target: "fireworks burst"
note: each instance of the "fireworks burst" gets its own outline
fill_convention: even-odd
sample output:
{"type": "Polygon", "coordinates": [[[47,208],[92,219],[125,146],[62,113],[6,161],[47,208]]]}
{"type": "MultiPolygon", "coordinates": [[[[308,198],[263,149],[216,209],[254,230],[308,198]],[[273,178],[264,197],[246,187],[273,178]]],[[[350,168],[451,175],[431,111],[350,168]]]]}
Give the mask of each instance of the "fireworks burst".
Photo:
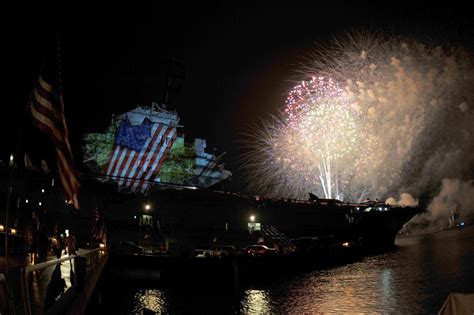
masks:
{"type": "Polygon", "coordinates": [[[366,197],[381,198],[403,189],[418,193],[435,185],[445,176],[458,176],[474,168],[474,157],[472,153],[474,129],[472,122],[474,94],[471,88],[474,82],[474,69],[471,56],[463,49],[445,49],[423,45],[415,41],[364,35],[355,36],[349,35],[346,40],[336,41],[328,48],[319,47],[312,60],[308,61],[304,70],[305,76],[312,79],[300,82],[289,93],[281,115],[265,123],[248,139],[249,149],[242,162],[251,186],[259,192],[275,196],[305,198],[310,191],[320,196],[356,201],[366,197]]]}
{"type": "Polygon", "coordinates": [[[252,171],[259,173],[258,189],[272,195],[281,194],[293,197],[297,197],[307,193],[308,186],[322,192],[325,198],[343,198],[343,192],[352,174],[350,170],[340,167],[341,164],[347,163],[358,150],[363,130],[360,129],[358,113],[350,107],[350,103],[343,91],[335,81],[330,78],[320,77],[314,77],[310,80],[303,81],[292,89],[288,95],[284,113],[278,118],[273,119],[271,124],[267,124],[263,130],[253,136],[253,141],[267,140],[263,146],[255,147],[259,154],[253,152],[247,156],[246,165],[255,166],[259,163],[259,167],[252,167],[252,171]]]}
{"type": "Polygon", "coordinates": [[[299,123],[300,119],[304,118],[307,113],[313,109],[313,104],[328,101],[333,103],[336,102],[342,102],[343,100],[342,90],[337,83],[330,78],[327,79],[321,75],[320,77],[313,77],[308,81],[303,81],[292,89],[288,94],[284,111],[286,115],[286,119],[290,127],[299,128],[299,123]]]}

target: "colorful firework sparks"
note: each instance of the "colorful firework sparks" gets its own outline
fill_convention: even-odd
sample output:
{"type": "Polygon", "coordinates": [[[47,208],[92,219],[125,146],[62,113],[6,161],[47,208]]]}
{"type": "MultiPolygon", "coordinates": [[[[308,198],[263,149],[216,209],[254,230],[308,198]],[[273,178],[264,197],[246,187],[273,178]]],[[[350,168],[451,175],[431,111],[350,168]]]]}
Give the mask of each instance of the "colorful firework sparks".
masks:
{"type": "Polygon", "coordinates": [[[474,61],[471,54],[460,48],[445,49],[422,44],[413,40],[361,34],[347,36],[346,40],[337,40],[329,48],[319,47],[304,69],[310,79],[298,83],[288,94],[282,114],[272,119],[251,134],[248,140],[249,151],[243,156],[242,165],[251,187],[260,193],[281,197],[306,198],[309,191],[321,196],[355,201],[367,198],[382,198],[399,193],[401,189],[415,195],[432,188],[446,177],[459,177],[474,170],[474,160],[472,153],[474,130],[472,105],[474,101],[474,61]]]}
{"type": "Polygon", "coordinates": [[[301,81],[301,83],[295,86],[288,94],[284,111],[287,116],[286,119],[290,127],[298,128],[299,120],[304,117],[306,113],[312,109],[312,104],[315,104],[329,100],[332,102],[342,101],[343,91],[335,81],[331,78],[326,78],[323,76],[313,77],[307,81],[301,81]]]}
{"type": "Polygon", "coordinates": [[[348,100],[343,91],[334,80],[320,76],[307,81],[303,81],[292,89],[288,95],[285,110],[283,116],[273,121],[275,126],[265,128],[266,147],[260,147],[273,162],[264,167],[258,168],[265,173],[262,177],[268,180],[265,185],[277,181],[284,184],[277,185],[278,189],[289,190],[297,193],[291,195],[299,196],[310,187],[326,198],[343,198],[343,186],[347,183],[351,173],[339,168],[339,164],[351,158],[353,153],[358,149],[358,144],[362,133],[359,127],[357,112],[352,109],[348,100]]]}

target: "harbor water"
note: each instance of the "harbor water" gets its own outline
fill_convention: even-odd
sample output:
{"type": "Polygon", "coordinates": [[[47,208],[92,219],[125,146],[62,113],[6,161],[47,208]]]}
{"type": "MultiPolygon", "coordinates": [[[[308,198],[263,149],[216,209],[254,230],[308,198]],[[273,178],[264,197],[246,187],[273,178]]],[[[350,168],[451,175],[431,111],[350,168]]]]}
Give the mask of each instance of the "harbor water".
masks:
{"type": "Polygon", "coordinates": [[[474,225],[461,230],[455,229],[417,236],[397,238],[395,249],[382,253],[366,256],[355,262],[334,267],[280,275],[276,274],[274,278],[245,285],[233,292],[226,290],[201,289],[195,285],[190,289],[184,285],[163,287],[147,284],[142,286],[121,281],[108,280],[101,287],[100,301],[93,301],[87,312],[105,311],[115,314],[174,314],[193,313],[206,314],[210,313],[227,314],[261,314],[280,313],[305,314],[315,312],[348,313],[391,313],[418,314],[437,313],[450,292],[474,293],[474,225]]]}

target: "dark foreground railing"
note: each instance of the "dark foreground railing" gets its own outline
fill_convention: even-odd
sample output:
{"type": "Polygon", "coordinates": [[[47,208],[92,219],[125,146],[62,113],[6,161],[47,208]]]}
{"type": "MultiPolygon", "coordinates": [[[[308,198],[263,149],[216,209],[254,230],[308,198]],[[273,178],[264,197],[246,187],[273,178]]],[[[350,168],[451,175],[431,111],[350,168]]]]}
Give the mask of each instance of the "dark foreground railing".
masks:
{"type": "Polygon", "coordinates": [[[57,259],[34,265],[22,267],[20,274],[21,305],[16,305],[16,314],[41,314],[46,313],[59,314],[80,314],[84,313],[85,309],[106,262],[108,257],[108,253],[106,249],[95,249],[83,252],[75,256],[70,256],[57,259]]]}

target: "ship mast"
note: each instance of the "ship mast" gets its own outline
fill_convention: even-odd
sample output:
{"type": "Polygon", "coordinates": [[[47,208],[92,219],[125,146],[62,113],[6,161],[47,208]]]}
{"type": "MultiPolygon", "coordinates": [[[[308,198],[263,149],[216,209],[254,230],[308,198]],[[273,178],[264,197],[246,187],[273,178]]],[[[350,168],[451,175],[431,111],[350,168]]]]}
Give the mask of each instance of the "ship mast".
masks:
{"type": "Polygon", "coordinates": [[[174,92],[179,95],[181,88],[181,86],[177,80],[185,80],[185,67],[183,62],[174,58],[170,58],[172,59],[168,59],[161,61],[168,65],[165,82],[165,86],[163,100],[163,108],[166,109],[169,100],[170,92],[174,92]]]}

